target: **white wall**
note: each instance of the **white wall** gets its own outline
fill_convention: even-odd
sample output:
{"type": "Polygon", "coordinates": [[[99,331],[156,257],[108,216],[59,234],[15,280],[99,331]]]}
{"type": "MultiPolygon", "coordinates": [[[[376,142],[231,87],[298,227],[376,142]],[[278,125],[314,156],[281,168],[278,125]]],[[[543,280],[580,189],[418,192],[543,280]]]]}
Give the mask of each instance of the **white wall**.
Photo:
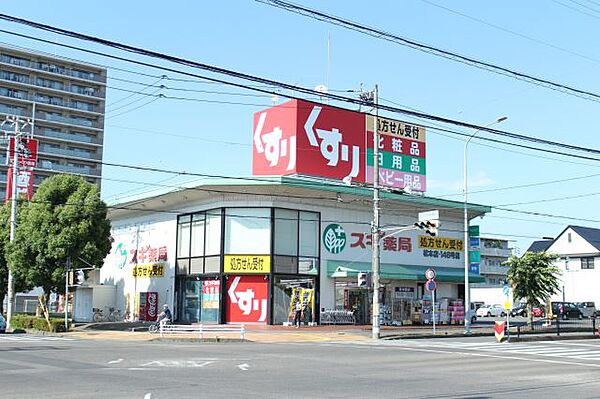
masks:
{"type": "Polygon", "coordinates": [[[581,302],[594,301],[597,307],[600,307],[600,257],[596,248],[573,230],[569,228],[562,233],[548,249],[548,252],[559,254],[561,258],[556,261],[555,265],[561,269],[562,273],[560,285],[560,292],[552,296],[552,300],[562,301],[564,291],[564,300],[571,302],[581,302]],[[594,257],[594,269],[581,269],[581,257],[594,257]],[[569,242],[569,232],[571,237],[569,242]]]}
{"type": "Polygon", "coordinates": [[[132,318],[133,317],[134,301],[135,296],[141,292],[158,292],[159,309],[166,302],[173,310],[174,298],[175,263],[176,253],[176,231],[177,223],[176,214],[150,214],[144,219],[137,218],[122,220],[112,221],[111,233],[114,240],[110,253],[105,259],[100,275],[100,283],[106,285],[116,285],[115,302],[115,308],[124,312],[128,307],[132,318]],[[148,254],[162,247],[166,247],[167,260],[159,262],[164,265],[164,277],[133,277],[133,269],[135,265],[154,263],[149,256],[142,257],[143,248],[148,254]],[[136,248],[138,252],[137,263],[134,257],[136,248]],[[126,301],[129,297],[129,307],[126,301]]]}

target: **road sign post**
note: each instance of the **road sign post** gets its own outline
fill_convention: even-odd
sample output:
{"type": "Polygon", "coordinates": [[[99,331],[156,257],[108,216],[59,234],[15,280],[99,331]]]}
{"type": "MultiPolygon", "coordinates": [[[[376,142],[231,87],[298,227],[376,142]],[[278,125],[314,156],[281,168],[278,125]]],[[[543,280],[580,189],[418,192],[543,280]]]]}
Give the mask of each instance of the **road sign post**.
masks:
{"type": "Polygon", "coordinates": [[[432,318],[433,334],[436,335],[435,312],[435,297],[436,283],[435,281],[436,273],[434,269],[429,268],[425,272],[425,277],[427,278],[427,282],[425,284],[426,289],[431,292],[432,300],[432,318]]]}
{"type": "Polygon", "coordinates": [[[506,298],[504,305],[504,307],[506,311],[506,317],[507,335],[507,339],[511,338],[510,337],[510,326],[509,315],[511,307],[510,300],[510,288],[507,284],[503,284],[503,292],[506,298]]]}

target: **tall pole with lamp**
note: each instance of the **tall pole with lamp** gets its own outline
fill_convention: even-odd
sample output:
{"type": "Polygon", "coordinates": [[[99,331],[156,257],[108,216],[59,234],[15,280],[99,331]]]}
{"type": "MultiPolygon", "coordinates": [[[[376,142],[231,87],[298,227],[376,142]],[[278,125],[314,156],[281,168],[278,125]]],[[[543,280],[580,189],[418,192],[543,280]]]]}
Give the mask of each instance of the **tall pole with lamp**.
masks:
{"type": "Polygon", "coordinates": [[[380,271],[380,245],[379,238],[380,234],[379,207],[380,198],[379,194],[379,145],[378,122],[378,85],[375,85],[373,93],[373,99],[375,114],[374,120],[373,139],[373,214],[372,237],[372,270],[373,290],[372,323],[372,339],[380,339],[379,302],[379,297],[380,281],[379,277],[380,271]]]}
{"type": "MultiPolygon", "coordinates": [[[[467,160],[467,148],[470,141],[481,131],[481,127],[468,137],[469,138],[465,141],[464,148],[463,170],[464,180],[463,190],[464,196],[463,206],[464,226],[464,276],[465,284],[464,288],[465,292],[465,313],[464,311],[465,319],[464,318],[465,325],[465,333],[470,335],[470,327],[471,323],[469,315],[470,307],[469,271],[470,266],[469,251],[469,234],[468,207],[467,201],[468,203],[467,160]]],[[[485,126],[485,128],[504,121],[509,117],[503,116],[497,119],[493,122],[485,126]]]]}
{"type": "MultiPolygon", "coordinates": [[[[13,153],[12,166],[11,205],[10,234],[9,239],[11,243],[14,240],[17,222],[16,218],[17,208],[17,196],[18,160],[18,150],[21,137],[23,134],[32,135],[32,133],[24,132],[22,129],[28,125],[31,125],[31,121],[21,119],[15,116],[7,116],[5,121],[0,126],[2,126],[6,123],[11,124],[14,129],[12,133],[13,137],[13,153]]],[[[14,311],[14,303],[15,299],[13,275],[9,266],[8,271],[8,280],[7,295],[8,299],[7,304],[7,319],[6,330],[12,330],[11,322],[14,311]]]]}

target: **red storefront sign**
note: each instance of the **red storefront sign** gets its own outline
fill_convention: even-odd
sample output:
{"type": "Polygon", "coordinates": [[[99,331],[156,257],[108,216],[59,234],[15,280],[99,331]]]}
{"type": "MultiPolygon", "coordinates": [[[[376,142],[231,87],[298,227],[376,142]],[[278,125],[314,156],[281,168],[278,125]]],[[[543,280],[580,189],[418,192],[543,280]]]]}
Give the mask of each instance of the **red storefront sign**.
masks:
{"type": "Polygon", "coordinates": [[[254,114],[253,155],[253,175],[281,175],[300,174],[340,179],[350,176],[354,182],[365,182],[366,123],[364,114],[356,112],[301,100],[293,100],[254,114]]]}
{"type": "Polygon", "coordinates": [[[227,290],[226,321],[234,323],[257,322],[266,322],[268,312],[267,308],[268,294],[268,282],[263,275],[245,275],[243,276],[229,276],[227,283],[227,290]]]}

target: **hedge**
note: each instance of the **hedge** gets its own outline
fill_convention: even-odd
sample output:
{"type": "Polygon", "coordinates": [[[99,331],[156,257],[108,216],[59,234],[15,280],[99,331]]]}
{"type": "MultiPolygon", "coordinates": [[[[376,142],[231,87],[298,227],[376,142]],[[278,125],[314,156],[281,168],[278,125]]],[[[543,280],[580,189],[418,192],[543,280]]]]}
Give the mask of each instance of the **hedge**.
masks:
{"type": "Polygon", "coordinates": [[[45,318],[41,318],[34,316],[23,314],[17,314],[12,317],[11,322],[11,328],[30,329],[34,329],[42,331],[59,332],[65,332],[64,319],[60,318],[50,318],[51,330],[48,329],[48,325],[45,318]]]}

